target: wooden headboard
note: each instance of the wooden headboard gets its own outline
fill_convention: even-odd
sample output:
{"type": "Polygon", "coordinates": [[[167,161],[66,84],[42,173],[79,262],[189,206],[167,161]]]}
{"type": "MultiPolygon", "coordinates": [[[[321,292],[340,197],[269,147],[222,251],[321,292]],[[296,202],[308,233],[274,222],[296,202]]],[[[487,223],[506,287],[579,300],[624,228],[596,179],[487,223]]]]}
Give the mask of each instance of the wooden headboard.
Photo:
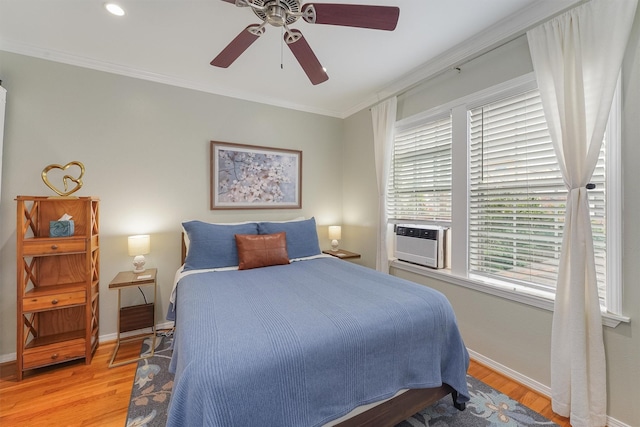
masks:
{"type": "Polygon", "coordinates": [[[180,265],[183,265],[185,261],[186,257],[186,251],[185,236],[183,231],[181,234],[181,261],[180,265]]]}

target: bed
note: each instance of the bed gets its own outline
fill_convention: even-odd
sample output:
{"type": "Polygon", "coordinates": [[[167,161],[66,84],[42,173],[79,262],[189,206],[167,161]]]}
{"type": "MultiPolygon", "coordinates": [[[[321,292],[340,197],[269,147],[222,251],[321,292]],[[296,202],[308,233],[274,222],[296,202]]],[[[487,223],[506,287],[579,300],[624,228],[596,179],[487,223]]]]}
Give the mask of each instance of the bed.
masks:
{"type": "Polygon", "coordinates": [[[167,318],[175,321],[174,349],[170,369],[175,375],[167,425],[212,426],[393,426],[450,393],[452,404],[461,410],[469,399],[466,382],[469,359],[450,304],[441,293],[426,287],[322,254],[319,249],[315,219],[297,221],[230,224],[214,224],[192,221],[183,224],[188,244],[184,265],[177,273],[167,318]]]}

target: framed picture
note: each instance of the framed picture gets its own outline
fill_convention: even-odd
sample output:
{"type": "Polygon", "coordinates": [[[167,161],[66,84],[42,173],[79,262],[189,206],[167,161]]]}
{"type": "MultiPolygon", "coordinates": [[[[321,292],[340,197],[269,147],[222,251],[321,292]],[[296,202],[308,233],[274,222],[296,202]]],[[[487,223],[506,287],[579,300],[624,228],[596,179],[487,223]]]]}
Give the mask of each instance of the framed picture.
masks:
{"type": "Polygon", "coordinates": [[[279,149],[256,146],[211,141],[211,209],[254,209],[301,208],[302,151],[279,149]]]}

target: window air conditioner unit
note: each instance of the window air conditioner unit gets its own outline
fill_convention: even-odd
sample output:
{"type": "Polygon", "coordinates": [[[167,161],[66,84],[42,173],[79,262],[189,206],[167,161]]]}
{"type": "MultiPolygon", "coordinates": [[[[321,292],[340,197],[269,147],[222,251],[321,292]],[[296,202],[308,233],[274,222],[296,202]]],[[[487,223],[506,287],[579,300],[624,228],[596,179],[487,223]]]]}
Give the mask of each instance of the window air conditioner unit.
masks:
{"type": "Polygon", "coordinates": [[[445,268],[449,267],[449,255],[448,253],[450,245],[450,229],[444,227],[425,225],[403,224],[398,224],[395,228],[395,248],[394,255],[397,259],[433,268],[445,268]]]}

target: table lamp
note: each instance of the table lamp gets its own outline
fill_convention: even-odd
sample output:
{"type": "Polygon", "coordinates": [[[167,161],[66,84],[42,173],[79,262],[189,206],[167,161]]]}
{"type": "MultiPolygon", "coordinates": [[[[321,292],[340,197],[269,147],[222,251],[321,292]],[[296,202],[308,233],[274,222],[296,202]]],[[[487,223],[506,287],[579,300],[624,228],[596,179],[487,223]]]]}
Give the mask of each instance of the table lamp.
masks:
{"type": "Polygon", "coordinates": [[[341,238],[341,226],[329,226],[328,231],[329,237],[332,241],[331,242],[331,246],[333,251],[337,251],[338,249],[338,242],[341,238]]]}
{"type": "Polygon", "coordinates": [[[133,273],[140,273],[145,271],[144,264],[145,266],[145,259],[144,255],[150,253],[150,235],[135,235],[128,237],[128,252],[130,256],[134,256],[133,264],[134,268],[133,273]]]}

